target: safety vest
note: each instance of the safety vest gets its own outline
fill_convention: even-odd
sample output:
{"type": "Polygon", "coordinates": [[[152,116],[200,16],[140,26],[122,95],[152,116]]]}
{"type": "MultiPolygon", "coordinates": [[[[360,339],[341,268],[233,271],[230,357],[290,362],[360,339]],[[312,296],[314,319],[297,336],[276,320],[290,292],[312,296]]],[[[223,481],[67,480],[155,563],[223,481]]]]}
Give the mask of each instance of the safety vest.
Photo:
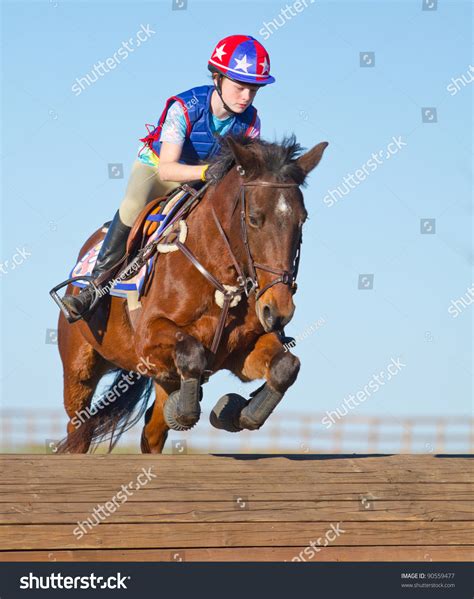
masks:
{"type": "MultiPolygon", "coordinates": [[[[170,106],[174,101],[179,102],[183,108],[187,130],[179,162],[184,164],[195,165],[216,155],[220,150],[220,144],[210,127],[211,113],[210,102],[214,86],[210,85],[196,87],[169,98],[161,115],[157,126],[150,131],[146,137],[139,139],[159,157],[162,143],[160,139],[163,125],[170,106]]],[[[257,115],[257,109],[251,105],[243,113],[234,115],[231,125],[226,134],[240,134],[249,135],[256,121],[257,115]]]]}

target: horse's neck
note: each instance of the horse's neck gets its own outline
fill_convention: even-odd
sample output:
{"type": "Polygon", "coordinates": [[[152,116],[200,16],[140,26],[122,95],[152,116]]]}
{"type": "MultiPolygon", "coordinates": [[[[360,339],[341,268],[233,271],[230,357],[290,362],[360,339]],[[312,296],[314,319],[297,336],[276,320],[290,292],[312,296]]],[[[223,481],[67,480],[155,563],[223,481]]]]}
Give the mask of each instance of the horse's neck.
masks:
{"type": "Polygon", "coordinates": [[[243,241],[240,232],[239,207],[234,210],[240,187],[239,182],[240,177],[236,172],[230,171],[219,184],[207,191],[189,220],[189,231],[198,233],[199,249],[205,252],[208,248],[216,251],[220,256],[220,265],[225,266],[224,271],[232,262],[230,254],[215,222],[212,212],[213,207],[230,243],[233,252],[240,264],[244,267],[243,241]]]}

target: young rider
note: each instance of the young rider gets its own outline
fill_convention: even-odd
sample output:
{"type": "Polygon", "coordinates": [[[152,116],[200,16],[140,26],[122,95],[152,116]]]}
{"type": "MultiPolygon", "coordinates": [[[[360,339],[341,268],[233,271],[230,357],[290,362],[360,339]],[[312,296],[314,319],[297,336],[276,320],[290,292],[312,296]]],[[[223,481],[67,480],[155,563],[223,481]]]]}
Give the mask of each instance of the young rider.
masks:
{"type": "MultiPolygon", "coordinates": [[[[245,35],[232,35],[221,40],[215,48],[208,62],[208,69],[212,72],[213,84],[196,87],[171,97],[167,101],[156,128],[141,140],[144,144],[134,162],[124,198],[107,232],[92,273],[94,279],[109,270],[123,257],[129,232],[136,218],[148,201],[164,195],[184,182],[199,180],[205,181],[212,178],[212,169],[208,172],[209,160],[220,152],[220,145],[215,135],[242,134],[252,137],[260,137],[260,120],[252,103],[259,88],[276,81],[270,74],[270,58],[264,47],[253,37],[245,35]]],[[[62,301],[69,313],[69,322],[74,322],[88,313],[94,298],[94,290],[87,285],[76,295],[65,295],[62,301]]]]}

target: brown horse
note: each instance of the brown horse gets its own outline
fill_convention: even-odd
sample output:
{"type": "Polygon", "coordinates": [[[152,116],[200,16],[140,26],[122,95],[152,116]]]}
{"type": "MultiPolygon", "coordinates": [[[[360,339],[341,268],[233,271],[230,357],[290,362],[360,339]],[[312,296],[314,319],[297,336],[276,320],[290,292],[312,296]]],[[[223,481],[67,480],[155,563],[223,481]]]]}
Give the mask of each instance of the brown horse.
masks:
{"type": "MultiPolygon", "coordinates": [[[[145,453],[159,453],[163,449],[169,428],[184,430],[191,428],[199,419],[203,380],[213,373],[226,368],[244,382],[263,378],[266,382],[246,400],[237,394],[229,394],[220,399],[211,414],[211,425],[230,431],[260,428],[297,377],[300,363],[283,345],[283,328],[291,319],[295,309],[293,301],[302,227],[307,215],[300,186],[304,185],[307,174],[320,162],[327,143],[319,143],[305,154],[292,136],[279,144],[241,138],[225,138],[220,156],[213,163],[214,180],[187,218],[187,239],[181,250],[159,255],[154,262],[154,274],[142,304],[140,315],[132,328],[124,299],[107,296],[89,318],[70,324],[60,315],[58,329],[58,341],[64,375],[64,405],[69,418],[67,437],[59,447],[62,452],[87,452],[91,445],[107,437],[113,446],[122,432],[136,422],[145,411],[151,392],[155,390],[155,401],[147,410],[141,440],[141,450],[145,453]],[[90,406],[95,390],[102,376],[114,370],[116,378],[102,404],[90,406]]],[[[98,229],[81,249],[80,256],[101,239],[103,233],[98,229]]],[[[67,293],[79,291],[70,286],[67,293]]]]}

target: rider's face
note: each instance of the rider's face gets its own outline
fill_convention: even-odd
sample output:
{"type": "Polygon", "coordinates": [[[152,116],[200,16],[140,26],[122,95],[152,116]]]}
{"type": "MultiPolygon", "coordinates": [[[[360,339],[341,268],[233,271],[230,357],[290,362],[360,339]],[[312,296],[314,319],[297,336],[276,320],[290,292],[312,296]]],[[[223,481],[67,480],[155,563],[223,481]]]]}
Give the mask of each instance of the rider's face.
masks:
{"type": "Polygon", "coordinates": [[[252,103],[259,88],[259,86],[250,84],[234,82],[226,77],[222,77],[222,94],[225,102],[235,113],[241,113],[245,111],[248,106],[252,103]]]}

